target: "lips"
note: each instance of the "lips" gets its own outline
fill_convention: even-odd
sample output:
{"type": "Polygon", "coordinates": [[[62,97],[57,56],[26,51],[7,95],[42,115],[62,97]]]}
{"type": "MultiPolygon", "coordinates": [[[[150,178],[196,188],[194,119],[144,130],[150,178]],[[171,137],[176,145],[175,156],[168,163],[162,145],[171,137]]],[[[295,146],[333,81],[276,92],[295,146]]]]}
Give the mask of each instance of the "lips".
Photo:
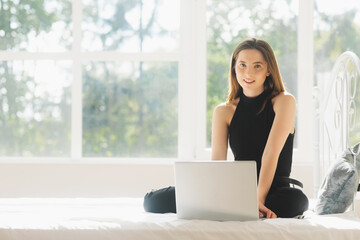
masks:
{"type": "Polygon", "coordinates": [[[255,80],[247,79],[243,79],[245,83],[250,84],[254,82],[255,82],[255,80]]]}

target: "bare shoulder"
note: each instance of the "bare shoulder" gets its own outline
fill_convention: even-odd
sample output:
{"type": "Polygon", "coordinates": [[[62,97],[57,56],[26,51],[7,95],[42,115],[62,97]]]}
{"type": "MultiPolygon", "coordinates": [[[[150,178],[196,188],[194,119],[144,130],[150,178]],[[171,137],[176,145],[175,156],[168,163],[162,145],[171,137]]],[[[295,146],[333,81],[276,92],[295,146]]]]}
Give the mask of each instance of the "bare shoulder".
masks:
{"type": "Polygon", "coordinates": [[[224,121],[229,125],[230,123],[236,108],[237,104],[239,101],[238,99],[230,103],[222,103],[216,106],[214,110],[213,117],[214,118],[216,118],[222,121],[224,121]]]}
{"type": "Polygon", "coordinates": [[[284,108],[289,110],[290,109],[296,109],[296,101],[295,97],[291,94],[287,92],[282,92],[280,93],[272,99],[274,110],[278,109],[282,109],[284,108]]]}

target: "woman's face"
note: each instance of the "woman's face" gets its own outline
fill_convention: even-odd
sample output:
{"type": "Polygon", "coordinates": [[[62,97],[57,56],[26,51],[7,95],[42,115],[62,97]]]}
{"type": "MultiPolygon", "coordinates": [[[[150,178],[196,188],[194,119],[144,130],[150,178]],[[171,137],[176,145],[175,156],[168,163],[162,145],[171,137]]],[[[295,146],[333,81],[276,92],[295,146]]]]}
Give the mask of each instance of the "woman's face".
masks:
{"type": "Polygon", "coordinates": [[[265,61],[263,56],[261,52],[255,49],[246,49],[238,52],[237,60],[235,64],[235,71],[237,80],[240,85],[243,89],[244,94],[249,97],[254,97],[260,95],[264,90],[264,84],[266,77],[270,75],[267,64],[265,61]]]}

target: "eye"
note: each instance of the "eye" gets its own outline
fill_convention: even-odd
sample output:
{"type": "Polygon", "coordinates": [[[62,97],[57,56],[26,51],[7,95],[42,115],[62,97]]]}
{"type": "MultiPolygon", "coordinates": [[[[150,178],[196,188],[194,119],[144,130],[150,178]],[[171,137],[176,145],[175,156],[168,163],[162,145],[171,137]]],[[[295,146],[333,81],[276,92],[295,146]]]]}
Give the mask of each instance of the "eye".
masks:
{"type": "Polygon", "coordinates": [[[243,63],[241,63],[238,65],[242,68],[245,68],[247,66],[243,63]]]}
{"type": "Polygon", "coordinates": [[[258,64],[258,65],[253,66],[257,69],[260,69],[262,66],[258,64]]]}

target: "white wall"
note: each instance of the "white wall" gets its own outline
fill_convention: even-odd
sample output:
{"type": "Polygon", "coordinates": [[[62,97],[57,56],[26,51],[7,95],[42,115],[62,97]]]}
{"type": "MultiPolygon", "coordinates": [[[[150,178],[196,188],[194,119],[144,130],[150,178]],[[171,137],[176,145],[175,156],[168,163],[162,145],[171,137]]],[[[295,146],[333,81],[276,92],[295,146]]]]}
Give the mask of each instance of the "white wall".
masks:
{"type": "Polygon", "coordinates": [[[142,197],[145,193],[153,188],[159,188],[174,184],[173,177],[173,170],[172,165],[147,165],[107,164],[103,165],[97,164],[38,164],[2,164],[0,168],[0,174],[1,178],[0,185],[0,197],[142,197]]]}
{"type": "Polygon", "coordinates": [[[309,164],[305,163],[307,164],[293,164],[291,175],[290,177],[291,177],[300,181],[304,184],[303,192],[307,195],[308,198],[315,198],[314,195],[314,169],[313,165],[309,164]]]}
{"type": "MultiPolygon", "coordinates": [[[[174,185],[174,179],[173,166],[170,164],[154,164],[150,165],[138,164],[66,164],[40,164],[36,163],[30,164],[1,164],[0,173],[1,178],[0,185],[0,197],[143,197],[145,193],[153,189],[174,185]]],[[[313,197],[313,167],[310,165],[293,165],[292,176],[304,183],[304,191],[308,197],[313,197]]]]}

